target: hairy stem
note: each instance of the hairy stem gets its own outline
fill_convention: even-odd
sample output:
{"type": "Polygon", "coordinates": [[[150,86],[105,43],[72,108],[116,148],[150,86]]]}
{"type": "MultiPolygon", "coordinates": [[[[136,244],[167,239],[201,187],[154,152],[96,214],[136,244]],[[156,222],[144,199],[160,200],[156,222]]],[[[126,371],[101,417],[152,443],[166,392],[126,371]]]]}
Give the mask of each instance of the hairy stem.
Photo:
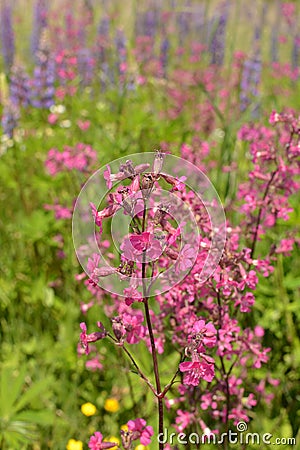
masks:
{"type": "MultiPolygon", "coordinates": [[[[157,394],[158,408],[158,430],[159,434],[163,432],[163,399],[161,396],[161,386],[159,372],[158,367],[157,354],[155,346],[155,342],[154,337],[151,320],[148,302],[148,298],[144,298],[143,302],[144,304],[146,320],[148,329],[151,346],[151,351],[156,385],[157,394]]],[[[163,450],[163,443],[159,443],[159,450],[163,450]]]]}
{"type": "Polygon", "coordinates": [[[261,206],[260,206],[256,222],[253,240],[252,242],[251,251],[250,257],[253,258],[257,241],[258,235],[258,231],[261,220],[262,213],[264,205],[263,204],[267,196],[272,182],[277,172],[277,168],[276,170],[272,172],[271,176],[267,184],[263,197],[261,206]]]}
{"type": "MultiPolygon", "coordinates": [[[[161,386],[158,365],[157,354],[155,346],[155,342],[149,308],[147,293],[146,280],[146,266],[147,264],[145,260],[146,254],[145,251],[143,255],[142,270],[143,300],[146,320],[151,346],[151,352],[153,364],[153,368],[155,377],[158,407],[158,431],[159,435],[163,435],[163,424],[164,418],[163,403],[163,399],[161,396],[161,386]]],[[[144,207],[142,223],[142,230],[144,233],[146,224],[147,202],[144,196],[144,207]]],[[[163,450],[163,443],[159,442],[159,450],[163,450]]],[[[153,273],[153,266],[152,271],[153,273]]]]}
{"type": "MultiPolygon", "coordinates": [[[[226,436],[228,436],[229,419],[230,399],[230,391],[229,387],[228,374],[225,367],[224,360],[222,355],[220,355],[220,359],[222,372],[223,377],[226,384],[226,409],[225,426],[225,430],[227,434],[226,436]]],[[[220,294],[221,293],[217,292],[217,296],[219,315],[219,326],[218,330],[217,331],[217,337],[219,341],[219,329],[222,325],[221,302],[220,294]]],[[[224,450],[227,450],[228,446],[228,442],[225,438],[224,445],[224,450]]]]}
{"type": "Polygon", "coordinates": [[[140,376],[143,379],[154,394],[156,397],[157,395],[157,393],[154,387],[150,381],[144,373],[142,372],[134,358],[127,348],[126,348],[124,344],[122,345],[119,344],[119,343],[112,335],[108,334],[107,336],[120,346],[120,347],[126,354],[130,360],[140,376]]]}

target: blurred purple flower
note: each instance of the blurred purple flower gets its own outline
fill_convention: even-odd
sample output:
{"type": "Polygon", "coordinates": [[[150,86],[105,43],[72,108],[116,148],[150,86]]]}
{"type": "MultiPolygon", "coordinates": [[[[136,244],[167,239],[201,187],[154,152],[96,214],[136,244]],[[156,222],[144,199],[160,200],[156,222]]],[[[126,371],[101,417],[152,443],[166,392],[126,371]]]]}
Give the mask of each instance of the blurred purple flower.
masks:
{"type": "Polygon", "coordinates": [[[177,16],[178,35],[179,39],[179,46],[181,47],[183,44],[185,39],[188,35],[190,31],[190,22],[191,16],[190,18],[190,13],[185,10],[190,6],[190,2],[188,2],[182,7],[183,11],[180,11],[177,16]]]}
{"type": "Polygon", "coordinates": [[[97,34],[98,34],[97,39],[97,59],[101,65],[102,64],[107,60],[107,51],[109,40],[110,21],[108,17],[104,17],[100,22],[98,27],[97,34]]]}
{"type": "Polygon", "coordinates": [[[241,111],[245,111],[252,101],[252,98],[258,96],[258,86],[260,82],[261,76],[261,71],[262,65],[261,60],[258,55],[257,57],[250,58],[245,61],[242,75],[241,84],[240,103],[240,107],[241,111]]]}
{"type": "Polygon", "coordinates": [[[54,103],[54,99],[55,89],[54,85],[55,79],[55,63],[50,51],[49,45],[46,33],[45,31],[42,35],[36,57],[37,62],[34,71],[33,77],[30,82],[31,86],[31,104],[37,108],[50,108],[54,103]]]}
{"type": "Polygon", "coordinates": [[[8,1],[4,1],[1,8],[0,17],[0,33],[2,45],[1,46],[4,63],[6,70],[8,73],[13,63],[15,50],[14,34],[12,22],[12,10],[11,6],[8,1]]]}
{"type": "Polygon", "coordinates": [[[80,77],[80,82],[82,86],[88,86],[92,84],[92,82],[94,74],[94,66],[95,61],[92,53],[90,49],[86,48],[79,50],[77,57],[78,67],[78,73],[80,77]]]}
{"type": "Polygon", "coordinates": [[[33,22],[31,40],[31,50],[33,55],[35,56],[38,50],[39,44],[41,38],[42,32],[47,26],[47,17],[48,13],[47,0],[36,0],[34,5],[33,16],[33,22]]]}
{"type": "Polygon", "coordinates": [[[278,60],[278,30],[276,29],[272,29],[271,36],[271,61],[273,62],[277,62],[278,60]]]}
{"type": "Polygon", "coordinates": [[[226,30],[229,8],[229,4],[228,2],[222,5],[221,9],[221,13],[217,21],[210,43],[211,63],[212,64],[220,66],[223,64],[225,51],[225,40],[226,30]]]}
{"type": "Polygon", "coordinates": [[[19,110],[18,106],[14,104],[11,100],[8,100],[8,101],[4,107],[2,116],[1,123],[3,130],[3,134],[7,135],[9,138],[13,138],[13,135],[14,131],[18,124],[19,116],[20,118],[19,110]]]}
{"type": "Polygon", "coordinates": [[[14,64],[12,67],[10,77],[10,97],[13,104],[20,106],[28,106],[30,102],[30,92],[29,77],[25,70],[22,66],[14,64]]]}
{"type": "Polygon", "coordinates": [[[162,73],[165,78],[166,76],[166,72],[168,61],[169,52],[170,44],[169,39],[166,37],[162,39],[160,50],[160,64],[162,69],[162,73]]]}
{"type": "Polygon", "coordinates": [[[126,39],[123,31],[121,30],[117,30],[115,38],[115,42],[117,53],[117,62],[118,66],[119,74],[122,75],[126,72],[126,64],[127,56],[126,43],[126,39]]]}
{"type": "Polygon", "coordinates": [[[144,16],[144,32],[143,34],[147,36],[153,37],[155,36],[158,22],[157,12],[154,10],[147,10],[144,16]]]}

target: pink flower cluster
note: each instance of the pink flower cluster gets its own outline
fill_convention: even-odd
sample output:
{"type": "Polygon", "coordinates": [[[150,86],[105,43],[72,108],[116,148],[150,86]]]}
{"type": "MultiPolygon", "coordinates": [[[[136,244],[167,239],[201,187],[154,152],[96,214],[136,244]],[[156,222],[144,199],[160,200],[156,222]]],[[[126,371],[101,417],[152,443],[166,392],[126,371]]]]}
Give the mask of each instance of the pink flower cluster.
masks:
{"type": "MultiPolygon", "coordinates": [[[[147,426],[145,420],[141,418],[136,419],[127,421],[127,430],[122,429],[120,433],[122,441],[123,448],[126,450],[130,450],[134,441],[139,440],[142,445],[146,446],[151,443],[151,438],[153,434],[153,429],[151,426],[147,426]]],[[[119,444],[112,442],[108,442],[103,440],[103,436],[100,432],[96,431],[92,437],[91,435],[88,446],[92,450],[103,450],[108,449],[114,447],[119,444]]]]}
{"type": "Polygon", "coordinates": [[[180,371],[185,373],[183,383],[187,385],[197,386],[202,378],[210,383],[214,377],[214,359],[205,354],[205,346],[210,348],[216,345],[216,335],[217,331],[212,323],[205,324],[205,320],[199,320],[194,323],[191,332],[188,338],[189,341],[189,345],[186,350],[191,354],[192,362],[183,362],[179,365],[180,371]]]}
{"type": "MultiPolygon", "coordinates": [[[[114,304],[105,304],[97,280],[107,274],[95,256],[91,258],[91,278],[95,282],[88,287],[95,296],[90,302],[101,303],[112,324],[113,339],[115,344],[130,349],[129,345],[144,341],[151,353],[163,354],[170,345],[177,349],[180,359],[174,365],[175,376],[180,382],[176,390],[172,389],[173,398],[162,397],[177,430],[181,431],[191,425],[200,426],[208,435],[211,431],[207,424],[212,425],[212,432],[221,432],[223,423],[248,421],[252,410],[260,399],[270,403],[272,398],[266,387],[279,382],[269,377],[256,389],[249,381],[249,370],[261,368],[268,360],[268,355],[271,349],[263,347],[264,329],[257,324],[253,329],[245,325],[245,315],[250,312],[255,304],[255,291],[261,278],[271,276],[278,253],[289,255],[298,242],[291,231],[288,236],[281,236],[269,246],[259,246],[262,240],[268,241],[268,231],[289,218],[292,209],[289,198],[299,189],[300,119],[291,111],[284,113],[273,112],[270,117],[270,126],[246,124],[238,131],[238,138],[249,151],[252,167],[248,179],[239,185],[237,197],[238,220],[227,219],[227,238],[223,254],[214,272],[203,285],[199,276],[210,251],[212,231],[210,220],[205,208],[194,193],[186,188],[182,180],[160,173],[163,157],[159,154],[151,170],[137,169],[129,161],[114,175],[107,166],[105,177],[108,188],[112,189],[114,181],[121,181],[125,184],[109,194],[107,208],[99,212],[92,206],[95,223],[102,231],[102,220],[121,208],[133,218],[133,231],[125,237],[121,247],[120,266],[113,268],[120,278],[130,280],[130,287],[124,291],[125,298],[113,295],[114,304]],[[180,249],[179,240],[184,225],[173,226],[166,205],[152,205],[144,229],[139,228],[142,222],[140,189],[147,194],[152,188],[159,189],[159,179],[163,179],[169,186],[171,192],[186,203],[188,209],[194,212],[200,232],[199,247],[196,252],[188,243],[180,249]],[[142,277],[143,264],[149,264],[153,278],[162,270],[169,267],[175,262],[178,271],[188,270],[185,279],[166,293],[156,295],[155,300],[159,315],[150,309],[149,314],[152,325],[151,333],[141,310],[133,307],[145,302],[137,281],[142,277]]],[[[199,152],[205,159],[212,145],[199,140],[196,153],[191,145],[183,144],[181,148],[183,157],[201,165],[199,152]]]]}
{"type": "Polygon", "coordinates": [[[91,168],[93,164],[97,158],[97,154],[95,150],[89,145],[82,143],[78,143],[72,147],[70,146],[64,146],[64,147],[62,152],[54,148],[50,149],[45,164],[47,170],[50,175],[54,176],[58,173],[64,171],[76,170],[81,171],[86,171],[91,168]]]}
{"type": "MultiPolygon", "coordinates": [[[[274,129],[259,125],[253,126],[244,125],[238,135],[241,140],[248,142],[254,168],[249,174],[249,180],[239,186],[238,197],[242,202],[241,208],[246,217],[243,224],[247,229],[247,237],[252,244],[250,257],[253,255],[257,241],[264,235],[269,228],[274,227],[279,220],[287,221],[293,209],[289,202],[289,197],[299,190],[300,185],[297,176],[299,172],[300,138],[300,120],[292,112],[280,114],[273,111],[270,117],[270,124],[277,127],[274,129]],[[280,145],[273,144],[277,139],[280,145]]],[[[281,247],[285,251],[286,245],[289,252],[293,239],[284,240],[281,247]]]]}

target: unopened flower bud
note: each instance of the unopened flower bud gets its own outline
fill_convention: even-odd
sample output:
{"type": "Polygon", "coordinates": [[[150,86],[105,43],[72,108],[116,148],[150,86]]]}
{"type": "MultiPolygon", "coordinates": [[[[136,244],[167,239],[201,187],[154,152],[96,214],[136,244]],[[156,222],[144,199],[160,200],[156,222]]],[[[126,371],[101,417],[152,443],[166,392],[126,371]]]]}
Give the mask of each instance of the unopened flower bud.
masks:
{"type": "Polygon", "coordinates": [[[174,250],[169,247],[168,246],[165,250],[165,254],[170,258],[174,260],[177,260],[178,256],[178,253],[174,250]]]}
{"type": "Polygon", "coordinates": [[[114,273],[116,273],[116,268],[111,267],[107,266],[108,267],[95,268],[94,271],[94,275],[97,277],[105,277],[110,275],[114,273]]]}
{"type": "Polygon", "coordinates": [[[120,431],[122,441],[122,445],[125,450],[130,450],[132,446],[132,442],[133,438],[132,433],[133,435],[132,431],[128,430],[129,431],[123,430],[120,431]]]}
{"type": "Polygon", "coordinates": [[[155,158],[153,164],[153,171],[154,175],[156,175],[160,174],[163,165],[164,155],[164,154],[158,150],[156,152],[155,158]]]}
{"type": "Polygon", "coordinates": [[[127,160],[125,164],[121,164],[120,167],[120,172],[123,172],[125,177],[130,177],[135,175],[135,170],[133,164],[131,160],[127,160]]]}
{"type": "Polygon", "coordinates": [[[141,183],[141,187],[143,191],[143,193],[145,197],[149,197],[150,194],[154,184],[155,179],[152,174],[148,173],[147,173],[143,175],[141,183]]]}
{"type": "Polygon", "coordinates": [[[148,163],[144,163],[144,164],[137,165],[134,169],[135,169],[135,174],[139,174],[144,172],[149,169],[150,165],[148,163]]]}
{"type": "Polygon", "coordinates": [[[112,329],[114,333],[114,334],[118,341],[121,341],[123,337],[124,337],[126,333],[125,328],[123,324],[122,320],[120,317],[116,317],[112,319],[112,329]]]}

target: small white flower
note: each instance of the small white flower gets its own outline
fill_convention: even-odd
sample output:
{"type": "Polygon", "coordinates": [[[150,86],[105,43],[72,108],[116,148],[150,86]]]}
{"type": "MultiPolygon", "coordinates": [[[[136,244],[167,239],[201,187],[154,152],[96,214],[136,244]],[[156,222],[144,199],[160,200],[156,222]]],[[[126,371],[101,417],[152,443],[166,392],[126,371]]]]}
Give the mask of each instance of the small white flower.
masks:
{"type": "Polygon", "coordinates": [[[61,123],[60,121],[60,127],[63,128],[70,128],[71,126],[71,121],[67,119],[65,121],[64,119],[61,123]]]}
{"type": "Polygon", "coordinates": [[[53,113],[62,114],[64,113],[66,109],[64,105],[52,105],[50,108],[50,112],[53,113]]]}

